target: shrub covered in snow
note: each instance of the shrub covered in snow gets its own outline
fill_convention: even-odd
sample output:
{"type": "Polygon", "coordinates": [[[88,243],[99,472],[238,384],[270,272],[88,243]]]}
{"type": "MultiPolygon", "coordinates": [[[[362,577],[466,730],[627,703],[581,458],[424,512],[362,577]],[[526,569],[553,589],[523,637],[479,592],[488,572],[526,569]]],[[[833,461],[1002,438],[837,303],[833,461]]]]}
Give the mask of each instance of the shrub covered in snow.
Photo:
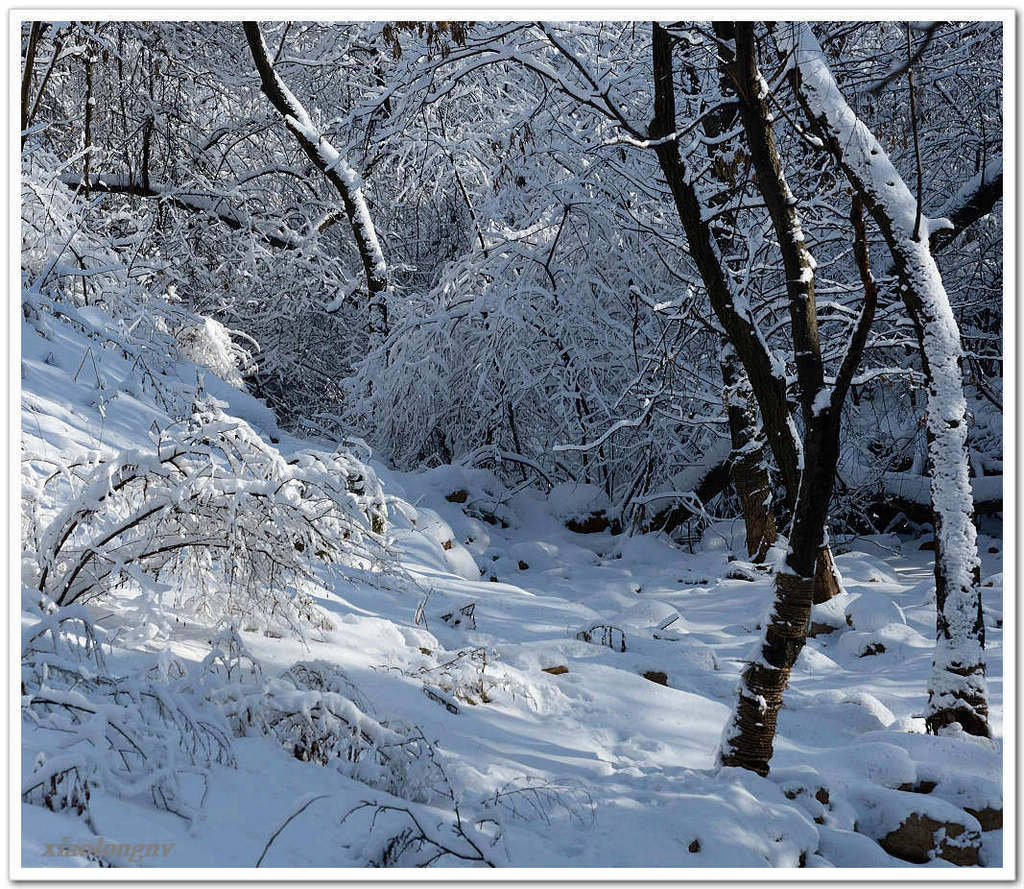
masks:
{"type": "Polygon", "coordinates": [[[62,499],[66,506],[51,519],[38,518],[27,529],[30,556],[26,580],[43,602],[61,606],[94,599],[132,580],[135,571],[175,583],[181,604],[206,617],[296,629],[323,621],[303,589],[319,562],[341,569],[371,570],[386,562],[383,495],[370,469],[342,452],[297,451],[285,458],[242,421],[224,414],[214,403],[200,402],[187,420],[153,432],[151,449],[123,451],[108,459],[90,453],[53,474],[43,486],[49,496],[62,499]]]}
{"type": "Polygon", "coordinates": [[[230,330],[215,319],[208,317],[202,317],[199,323],[183,328],[176,336],[185,356],[196,363],[207,368],[220,378],[237,388],[244,388],[243,375],[252,372],[255,368],[255,364],[249,351],[236,343],[231,337],[241,335],[236,331],[230,330]]]}
{"type": "Polygon", "coordinates": [[[146,800],[191,822],[202,810],[210,767],[214,764],[233,765],[234,759],[226,724],[220,714],[190,696],[185,681],[163,670],[140,676],[115,676],[108,670],[94,628],[81,606],[71,606],[45,618],[27,632],[22,651],[22,711],[29,743],[39,746],[33,770],[22,775],[22,799],[57,811],[69,809],[89,819],[90,788],[97,786],[123,799],[146,800]]]}
{"type": "Polygon", "coordinates": [[[90,821],[89,800],[94,786],[125,800],[149,801],[191,822],[202,814],[212,765],[235,766],[232,736],[269,735],[296,759],[334,768],[351,778],[400,798],[420,802],[451,800],[453,794],[433,747],[418,728],[399,722],[386,723],[370,715],[367,698],[339,667],[320,661],[298,662],[276,678],[268,679],[234,627],[224,629],[211,640],[211,651],[201,664],[190,667],[163,651],[149,668],[129,677],[114,674],[104,657],[96,629],[83,606],[72,605],[56,611],[26,631],[22,654],[22,706],[28,745],[36,747],[33,770],[23,775],[22,799],[58,811],[70,810],[90,821]]]}

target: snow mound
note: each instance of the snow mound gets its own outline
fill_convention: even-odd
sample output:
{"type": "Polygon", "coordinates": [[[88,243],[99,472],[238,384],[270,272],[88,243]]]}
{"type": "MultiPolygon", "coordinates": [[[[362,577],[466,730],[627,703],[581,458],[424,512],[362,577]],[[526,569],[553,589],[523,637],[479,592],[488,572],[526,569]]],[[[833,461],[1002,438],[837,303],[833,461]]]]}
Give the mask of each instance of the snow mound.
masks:
{"type": "Polygon", "coordinates": [[[848,625],[859,631],[870,632],[879,630],[889,624],[907,624],[906,618],[902,609],[890,596],[883,593],[864,590],[850,599],[845,609],[845,620],[848,625]]]}
{"type": "Polygon", "coordinates": [[[905,658],[920,650],[927,650],[930,645],[929,640],[915,629],[903,623],[886,623],[872,632],[851,630],[841,634],[836,644],[836,651],[850,658],[863,659],[872,657],[905,658]]]}
{"type": "Polygon", "coordinates": [[[548,494],[547,499],[548,510],[555,518],[563,522],[572,519],[582,519],[593,513],[610,508],[610,503],[604,491],[596,485],[567,482],[563,482],[553,487],[548,494]]]}

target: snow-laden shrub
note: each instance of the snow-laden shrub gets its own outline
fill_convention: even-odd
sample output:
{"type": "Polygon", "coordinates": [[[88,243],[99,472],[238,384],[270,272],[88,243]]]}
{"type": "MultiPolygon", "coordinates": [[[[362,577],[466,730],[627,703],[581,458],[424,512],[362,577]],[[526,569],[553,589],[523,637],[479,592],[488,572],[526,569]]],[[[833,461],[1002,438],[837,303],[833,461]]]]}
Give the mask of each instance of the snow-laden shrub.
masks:
{"type": "Polygon", "coordinates": [[[25,632],[22,647],[22,695],[47,684],[75,684],[86,670],[97,676],[106,673],[105,659],[94,628],[83,606],[70,606],[48,615],[25,632]]]}
{"type": "MultiPolygon", "coordinates": [[[[717,438],[691,419],[708,413],[708,396],[694,400],[671,382],[680,375],[676,365],[704,366],[709,360],[702,335],[686,334],[686,353],[673,343],[685,335],[681,315],[662,317],[653,306],[673,307],[676,285],[651,281],[651,306],[631,302],[630,274],[624,267],[608,260],[623,249],[618,227],[574,211],[573,224],[562,231],[561,208],[539,228],[535,256],[516,239],[483,259],[450,263],[433,289],[410,294],[399,304],[391,305],[391,338],[366,353],[345,383],[348,393],[344,416],[395,466],[405,469],[451,463],[491,467],[506,483],[530,481],[545,488],[567,481],[599,486],[616,510],[664,484],[707,449],[717,438]],[[552,280],[545,269],[557,247],[566,250],[567,238],[581,236],[591,259],[578,261],[555,260],[552,280]]],[[[637,244],[625,249],[632,255],[641,252],[637,244]]]]}
{"type": "Polygon", "coordinates": [[[94,627],[80,605],[52,613],[26,632],[22,650],[22,713],[30,743],[39,744],[33,770],[22,775],[22,798],[27,802],[43,805],[55,811],[70,810],[89,819],[90,788],[97,787],[126,800],[146,800],[191,822],[202,812],[210,767],[215,764],[234,765],[230,736],[221,715],[190,696],[184,681],[165,670],[126,676],[112,676],[103,658],[94,627]]]}
{"type": "Polygon", "coordinates": [[[134,242],[151,221],[126,207],[110,207],[113,196],[100,194],[88,203],[76,198],[76,191],[61,181],[62,164],[47,152],[38,148],[22,158],[22,244],[21,257],[23,317],[39,336],[52,342],[59,335],[58,324],[65,324],[91,341],[93,353],[81,370],[86,373],[103,365],[102,352],[110,349],[132,364],[132,394],[151,393],[158,404],[176,419],[187,415],[194,390],[194,373],[181,373],[184,360],[204,363],[235,386],[254,368],[250,354],[231,340],[231,333],[214,321],[207,331],[207,319],[190,311],[180,298],[165,260],[158,255],[143,258],[135,251],[125,254],[114,245],[134,242]]]}
{"type": "Polygon", "coordinates": [[[221,711],[236,736],[271,736],[295,759],[337,769],[349,777],[402,798],[423,801],[450,794],[445,777],[439,767],[433,749],[419,729],[402,723],[377,720],[368,699],[340,667],[321,661],[298,662],[275,678],[264,678],[262,667],[232,627],[213,639],[213,649],[202,664],[194,687],[221,711]]]}
{"type": "Polygon", "coordinates": [[[497,840],[482,828],[490,825],[491,819],[472,820],[465,818],[457,804],[438,821],[438,810],[364,801],[344,815],[340,822],[349,836],[360,833],[365,834],[363,852],[367,859],[365,866],[387,868],[424,868],[440,864],[462,866],[496,866],[489,856],[497,840]]]}
{"type": "Polygon", "coordinates": [[[151,433],[152,449],[123,451],[109,458],[89,454],[55,473],[42,485],[47,498],[65,502],[65,507],[48,521],[36,516],[26,536],[31,555],[27,580],[43,602],[63,606],[94,599],[134,580],[139,572],[176,587],[180,605],[211,621],[243,622],[243,626],[297,630],[326,622],[306,591],[319,563],[339,572],[376,570],[388,562],[384,538],[385,505],[381,489],[370,469],[345,453],[298,451],[286,457],[258,436],[246,422],[225,415],[213,402],[199,402],[188,419],[151,433]]]}
{"type": "Polygon", "coordinates": [[[282,674],[281,678],[290,682],[298,688],[338,694],[349,699],[365,714],[373,711],[369,700],[352,679],[338,666],[322,660],[297,662],[282,674]]]}
{"type": "MultiPolygon", "coordinates": [[[[47,152],[39,149],[23,155],[21,186],[21,260],[23,308],[27,317],[38,298],[58,299],[76,308],[99,306],[111,316],[111,338],[140,345],[148,344],[154,354],[164,352],[169,360],[174,354],[172,330],[188,324],[184,311],[169,294],[161,297],[163,262],[126,261],[112,245],[130,235],[141,221],[125,210],[107,212],[108,195],[97,195],[89,203],[76,198],[76,192],[61,181],[60,175],[65,166],[47,152]]],[[[74,314],[64,320],[76,321],[74,314]]]]}
{"type": "Polygon", "coordinates": [[[90,214],[101,202],[98,198],[89,205],[75,200],[74,192],[60,181],[59,174],[62,165],[56,157],[47,151],[37,149],[25,153],[22,158],[21,183],[21,271],[24,279],[46,284],[66,276],[71,280],[81,280],[80,293],[86,293],[95,284],[86,275],[73,277],[77,261],[91,256],[96,243],[85,223],[90,214]]]}
{"type": "Polygon", "coordinates": [[[554,821],[560,817],[584,827],[592,825],[596,818],[596,809],[592,796],[580,782],[570,779],[552,780],[533,775],[523,775],[510,780],[482,800],[481,807],[503,813],[507,817],[524,821],[539,821],[550,827],[554,821]]]}
{"type": "Polygon", "coordinates": [[[205,367],[223,380],[236,388],[244,389],[243,375],[252,372],[255,368],[251,353],[232,339],[232,335],[239,335],[237,331],[232,331],[213,318],[202,317],[197,324],[186,326],[178,333],[176,338],[185,356],[196,363],[205,367]]]}
{"type": "Polygon", "coordinates": [[[22,710],[28,747],[35,745],[35,766],[23,776],[22,799],[58,811],[71,811],[90,821],[89,800],[95,787],[124,800],[147,801],[192,822],[202,815],[211,767],[235,765],[232,736],[269,736],[294,758],[335,769],[360,782],[403,799],[423,803],[452,799],[452,791],[434,749],[417,727],[376,719],[364,694],[340,668],[322,661],[299,662],[270,680],[233,626],[220,631],[211,641],[211,651],[201,664],[190,667],[165,650],[149,666],[122,677],[111,670],[99,644],[99,634],[82,605],[55,610],[25,632],[22,649],[22,710]]]}

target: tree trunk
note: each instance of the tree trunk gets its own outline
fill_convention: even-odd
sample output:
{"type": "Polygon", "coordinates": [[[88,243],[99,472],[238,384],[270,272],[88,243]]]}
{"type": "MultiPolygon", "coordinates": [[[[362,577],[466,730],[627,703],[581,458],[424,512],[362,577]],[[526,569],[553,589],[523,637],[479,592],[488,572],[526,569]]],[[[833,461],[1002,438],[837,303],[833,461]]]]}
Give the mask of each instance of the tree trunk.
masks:
{"type": "Polygon", "coordinates": [[[690,253],[707,291],[709,300],[718,320],[744,366],[759,408],[766,437],[774,455],[787,490],[795,492],[799,482],[799,443],[787,403],[787,382],[752,319],[745,313],[738,310],[722,266],[719,250],[703,214],[702,207],[682,159],[674,134],[676,130],[675,101],[671,40],[665,29],[652,23],[652,54],[655,95],[654,117],[649,128],[650,139],[657,140],[655,149],[687,238],[690,253]]]}
{"type": "Polygon", "coordinates": [[[34,20],[30,25],[29,36],[26,51],[21,86],[21,101],[20,120],[22,133],[21,142],[23,148],[25,138],[24,131],[28,128],[30,107],[31,87],[38,45],[42,29],[42,23],[34,20]]]}
{"type": "MultiPolygon", "coordinates": [[[[729,424],[732,449],[729,462],[730,480],[740,502],[745,526],[747,555],[755,562],[762,563],[778,537],[773,508],[773,492],[767,457],[765,437],[758,416],[757,404],[748,376],[734,348],[725,340],[720,361],[723,380],[723,396],[729,424]]],[[[717,108],[706,111],[702,118],[702,126],[709,142],[708,153],[712,163],[710,173],[722,186],[718,195],[709,197],[709,206],[720,212],[726,229],[717,236],[725,241],[722,250],[731,253],[734,249],[733,239],[738,231],[735,212],[729,205],[735,188],[738,169],[726,142],[719,138],[733,129],[737,113],[736,102],[722,101],[717,108]]],[[[719,84],[723,100],[731,94],[729,78],[724,68],[720,68],[719,84]]],[[[684,69],[691,83],[698,86],[701,77],[693,67],[684,69]]]]}
{"type": "Polygon", "coordinates": [[[84,70],[85,76],[85,97],[83,141],[84,146],[83,163],[83,195],[87,201],[90,197],[90,176],[92,145],[92,125],[95,100],[93,96],[93,61],[91,45],[87,42],[85,50],[84,70]]]}
{"type": "Polygon", "coordinates": [[[739,22],[729,36],[735,37],[735,77],[743,126],[755,171],[757,185],[771,216],[785,265],[795,363],[804,421],[803,458],[787,555],[775,575],[774,600],[756,653],[743,672],[732,717],[724,735],[719,757],[721,765],[743,767],[765,775],[769,770],[778,715],[791,672],[805,641],[815,598],[827,598],[827,582],[838,580],[827,544],[827,517],[838,463],[841,410],[874,317],[877,295],[870,273],[860,207],[855,204],[851,218],[856,237],[855,250],[865,289],[865,301],[832,387],[826,386],[819,339],[814,290],[814,262],[805,244],[795,198],[788,185],[774,139],[772,120],[764,101],[768,90],[757,68],[752,24],[739,22]]]}
{"type": "MultiPolygon", "coordinates": [[[[796,366],[801,407],[805,428],[810,428],[815,410],[814,402],[825,385],[817,322],[815,287],[815,262],[806,245],[796,202],[784,175],[773,132],[772,118],[766,105],[768,87],[758,71],[753,26],[751,22],[715,22],[716,33],[724,39],[733,41],[734,53],[723,46],[720,63],[736,84],[739,114],[746,134],[759,190],[764,198],[778,240],[786,278],[794,358],[796,366]]],[[[841,580],[830,549],[826,523],[818,552],[815,573],[813,600],[817,605],[826,601],[841,591],[841,580]]],[[[830,499],[833,483],[831,479],[822,494],[830,499]]],[[[797,499],[796,492],[789,494],[792,501],[797,499]]]]}
{"type": "Polygon", "coordinates": [[[797,501],[788,554],[775,574],[773,603],[755,653],[741,675],[736,705],[723,737],[719,758],[720,765],[743,767],[765,776],[769,772],[779,711],[792,669],[805,643],[815,592],[815,575],[819,552],[824,544],[824,525],[830,497],[823,492],[830,491],[838,457],[838,417],[834,421],[831,409],[816,416],[805,434],[805,447],[808,457],[797,501]]]}
{"type": "Polygon", "coordinates": [[[819,550],[816,562],[813,600],[815,604],[823,604],[842,592],[842,578],[837,567],[830,547],[827,541],[827,528],[823,533],[823,542],[819,550]]]}
{"type": "MultiPolygon", "coordinates": [[[[669,35],[660,25],[652,23],[652,57],[654,77],[655,111],[650,127],[650,138],[661,140],[656,146],[656,152],[686,234],[691,254],[707,290],[712,307],[746,373],[759,409],[766,438],[782,477],[788,506],[795,509],[800,480],[801,443],[788,404],[786,379],[777,369],[776,363],[752,318],[737,309],[722,266],[717,244],[703,216],[700,202],[686,172],[676,140],[671,137],[676,128],[673,62],[669,35]]],[[[823,567],[818,576],[815,599],[823,602],[840,590],[830,551],[822,554],[823,567]]],[[[724,66],[723,81],[736,78],[724,66]]],[[[714,126],[721,127],[724,123],[718,119],[714,126]]]]}
{"type": "Polygon", "coordinates": [[[734,350],[727,342],[722,351],[721,367],[725,385],[724,392],[731,437],[730,476],[741,503],[744,518],[748,556],[756,562],[763,562],[769,549],[778,538],[773,511],[772,486],[764,451],[765,443],[757,422],[756,408],[751,404],[752,396],[749,381],[734,350]]]}

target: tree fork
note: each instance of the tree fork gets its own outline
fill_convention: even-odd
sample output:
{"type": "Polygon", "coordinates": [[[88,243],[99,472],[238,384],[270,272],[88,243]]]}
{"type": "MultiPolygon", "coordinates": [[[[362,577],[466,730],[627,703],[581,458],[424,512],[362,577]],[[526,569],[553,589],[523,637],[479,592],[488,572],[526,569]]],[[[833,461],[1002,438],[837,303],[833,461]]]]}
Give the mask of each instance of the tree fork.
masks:
{"type": "MultiPolygon", "coordinates": [[[[785,178],[773,131],[772,120],[765,103],[767,87],[758,69],[752,22],[716,23],[716,34],[734,40],[735,52],[732,56],[724,48],[720,64],[735,82],[739,111],[756,176],[756,183],[768,209],[779,245],[786,277],[793,346],[803,419],[806,427],[812,423],[815,399],[825,384],[817,321],[815,289],[815,262],[806,245],[796,200],[785,178]]],[[[822,604],[841,591],[841,580],[828,544],[826,525],[818,550],[813,601],[822,604]]],[[[825,497],[830,498],[834,481],[829,480],[825,497]]],[[[797,500],[796,491],[788,493],[792,502],[797,500]]]]}
{"type": "Polygon", "coordinates": [[[805,642],[813,604],[819,594],[815,579],[828,552],[826,524],[838,460],[841,412],[852,378],[861,359],[878,297],[871,276],[860,203],[855,202],[850,216],[856,239],[855,248],[866,296],[832,387],[825,386],[814,295],[814,263],[804,243],[796,201],[786,181],[764,99],[765,87],[757,67],[752,23],[736,23],[735,30],[737,92],[744,129],[756,172],[756,184],[768,207],[779,240],[787,275],[793,343],[804,420],[803,461],[787,555],[775,575],[773,604],[757,652],[742,673],[735,707],[718,756],[723,766],[740,766],[765,775],[769,771],[778,716],[791,671],[805,642]]]}
{"type": "MultiPolygon", "coordinates": [[[[649,127],[651,139],[659,140],[655,148],[662,170],[670,189],[694,259],[716,315],[746,372],[759,408],[766,437],[783,479],[788,505],[795,507],[800,482],[799,459],[800,443],[796,436],[787,400],[787,386],[785,378],[777,374],[766,344],[750,318],[737,311],[712,233],[703,217],[701,205],[686,172],[674,134],[676,127],[674,80],[671,40],[666,30],[655,22],[652,26],[652,59],[654,79],[654,116],[649,127]]],[[[826,548],[821,554],[820,569],[812,572],[818,579],[817,598],[823,602],[839,591],[834,561],[826,548]]]]}

